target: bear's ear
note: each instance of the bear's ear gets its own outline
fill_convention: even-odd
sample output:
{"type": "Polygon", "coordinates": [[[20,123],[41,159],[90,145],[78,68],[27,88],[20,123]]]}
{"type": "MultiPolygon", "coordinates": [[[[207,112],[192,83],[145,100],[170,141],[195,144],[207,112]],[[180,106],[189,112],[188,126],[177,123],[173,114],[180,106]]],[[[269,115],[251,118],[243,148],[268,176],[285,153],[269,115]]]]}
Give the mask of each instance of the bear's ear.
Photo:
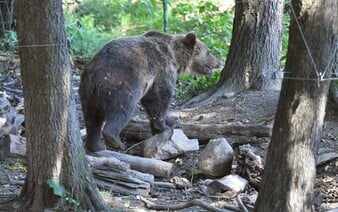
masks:
{"type": "Polygon", "coordinates": [[[197,39],[195,34],[193,32],[189,32],[189,33],[185,35],[184,39],[184,43],[189,47],[193,48],[194,47],[196,43],[196,39],[197,39]]]}

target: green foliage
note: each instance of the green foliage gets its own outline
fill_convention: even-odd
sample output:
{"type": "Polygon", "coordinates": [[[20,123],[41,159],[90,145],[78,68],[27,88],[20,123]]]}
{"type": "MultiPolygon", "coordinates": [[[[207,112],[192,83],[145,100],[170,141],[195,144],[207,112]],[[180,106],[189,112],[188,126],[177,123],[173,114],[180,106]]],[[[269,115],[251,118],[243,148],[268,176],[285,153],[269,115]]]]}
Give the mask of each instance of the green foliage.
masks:
{"type": "Polygon", "coordinates": [[[62,199],[66,201],[66,203],[72,206],[80,207],[80,202],[76,200],[71,197],[69,192],[67,191],[63,185],[58,182],[57,182],[53,180],[47,180],[47,182],[46,182],[51,189],[52,187],[54,195],[61,197],[62,199]]]}
{"type": "Polygon", "coordinates": [[[216,70],[212,75],[196,77],[196,76],[189,74],[179,75],[178,77],[178,81],[175,92],[175,97],[179,100],[184,101],[189,99],[199,94],[200,93],[205,91],[214,86],[217,82],[219,80],[221,71],[220,70],[216,70]]]}
{"type": "Polygon", "coordinates": [[[195,167],[191,169],[189,175],[191,177],[201,174],[201,171],[197,168],[195,167]]]}
{"type": "Polygon", "coordinates": [[[120,37],[124,35],[139,34],[150,29],[155,28],[153,24],[155,19],[160,19],[161,15],[157,12],[162,9],[157,7],[157,4],[155,0],[140,0],[136,1],[122,0],[83,0],[83,6],[81,10],[82,15],[93,14],[95,21],[95,25],[104,27],[106,31],[111,31],[114,35],[115,33],[120,37]]]}
{"type": "MultiPolygon", "coordinates": [[[[77,28],[77,20],[84,26],[73,38],[72,49],[72,54],[88,54],[93,55],[95,51],[101,45],[108,40],[114,38],[139,34],[149,30],[163,30],[163,9],[161,4],[154,0],[140,0],[136,1],[122,0],[83,0],[83,2],[76,12],[66,11],[66,18],[68,35],[72,36],[77,28]]],[[[199,0],[197,1],[189,0],[184,2],[178,1],[169,1],[169,33],[185,33],[191,31],[195,31],[200,39],[206,43],[211,49],[212,53],[221,58],[225,58],[227,53],[231,38],[232,24],[234,11],[219,11],[219,7],[214,4],[212,0],[199,0]]]]}
{"type": "Polygon", "coordinates": [[[4,33],[3,37],[0,37],[0,51],[17,51],[18,49],[18,42],[17,35],[16,31],[10,30],[6,30],[4,33]]]}
{"type": "Polygon", "coordinates": [[[76,55],[89,56],[93,56],[104,44],[106,42],[110,39],[110,34],[104,31],[104,27],[100,26],[94,24],[94,16],[92,15],[79,16],[73,13],[65,13],[65,21],[67,33],[70,44],[70,48],[71,54],[76,55]]]}
{"type": "Polygon", "coordinates": [[[200,176],[202,172],[196,167],[194,167],[190,170],[189,175],[191,179],[191,182],[195,181],[193,180],[196,179],[200,176]]]}
{"type": "Polygon", "coordinates": [[[218,7],[210,1],[200,1],[191,1],[181,2],[175,5],[172,5],[171,16],[169,15],[170,31],[177,33],[185,33],[189,31],[194,31],[202,41],[206,43],[211,49],[212,53],[220,58],[225,58],[229,48],[231,39],[232,31],[232,26],[234,15],[234,10],[221,12],[218,7]]]}
{"type": "Polygon", "coordinates": [[[281,66],[283,67],[285,66],[287,51],[288,43],[289,39],[289,35],[290,17],[290,13],[285,13],[283,19],[283,26],[282,43],[282,47],[281,62],[281,66]]]}

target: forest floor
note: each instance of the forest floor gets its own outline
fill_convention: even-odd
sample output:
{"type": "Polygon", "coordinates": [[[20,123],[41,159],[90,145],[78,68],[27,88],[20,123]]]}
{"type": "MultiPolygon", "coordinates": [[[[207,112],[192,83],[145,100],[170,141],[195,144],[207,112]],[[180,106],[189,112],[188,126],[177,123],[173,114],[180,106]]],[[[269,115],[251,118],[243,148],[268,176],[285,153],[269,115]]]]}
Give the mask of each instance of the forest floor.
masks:
{"type": "MultiPolygon", "coordinates": [[[[212,103],[205,106],[187,107],[173,104],[170,110],[170,114],[180,117],[180,121],[185,123],[200,124],[262,124],[272,128],[275,113],[278,102],[279,95],[279,91],[249,91],[234,96],[230,98],[219,98],[212,103]]],[[[200,151],[196,151],[180,156],[181,165],[178,166],[177,175],[186,178],[192,182],[192,187],[185,189],[153,188],[148,200],[158,203],[158,204],[171,205],[195,199],[203,200],[209,204],[222,209],[224,205],[230,205],[238,208],[238,203],[235,198],[231,198],[228,193],[221,194],[214,196],[208,196],[201,192],[200,181],[206,179],[196,168],[198,156],[200,151]]],[[[338,211],[338,158],[332,159],[317,168],[316,193],[317,211],[323,211],[334,209],[330,211],[338,211]]],[[[26,174],[26,168],[23,160],[9,158],[4,161],[0,161],[0,211],[1,209],[1,204],[19,196],[26,174]]],[[[327,108],[324,127],[321,140],[319,145],[320,149],[319,153],[338,153],[338,112],[337,105],[329,104],[327,108]]],[[[149,211],[141,200],[137,199],[136,196],[127,196],[105,191],[103,195],[112,208],[118,209],[120,211],[149,211]]],[[[256,154],[261,156],[264,159],[268,149],[269,142],[269,138],[265,137],[240,137],[241,141],[237,141],[235,136],[228,140],[232,144],[235,151],[235,158],[232,172],[234,173],[236,168],[236,153],[239,146],[249,144],[256,154]]],[[[0,91],[6,91],[10,96],[15,95],[21,95],[18,91],[22,90],[20,80],[17,76],[9,75],[0,75],[0,91]],[[14,79],[18,83],[11,83],[14,79]]],[[[247,189],[240,194],[241,199],[248,205],[253,205],[258,193],[255,188],[249,185],[247,189]]],[[[197,206],[179,210],[180,211],[205,211],[197,206]]],[[[137,116],[144,116],[141,110],[136,113],[137,116]]],[[[204,148],[206,144],[201,142],[200,150],[204,148]]],[[[2,66],[10,65],[15,67],[15,64],[7,63],[2,66]]],[[[170,162],[176,162],[172,159],[170,162]]]]}

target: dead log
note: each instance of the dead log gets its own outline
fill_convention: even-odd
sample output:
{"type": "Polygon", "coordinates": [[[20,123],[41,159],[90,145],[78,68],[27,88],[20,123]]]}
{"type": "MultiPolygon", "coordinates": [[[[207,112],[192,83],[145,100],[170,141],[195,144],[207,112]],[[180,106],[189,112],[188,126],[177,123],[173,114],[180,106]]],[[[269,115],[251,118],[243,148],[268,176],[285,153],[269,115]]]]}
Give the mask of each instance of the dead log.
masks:
{"type": "MultiPolygon", "coordinates": [[[[200,141],[206,141],[217,138],[222,137],[234,137],[232,136],[241,137],[270,137],[272,132],[271,126],[260,124],[241,125],[237,124],[199,124],[183,123],[179,123],[176,128],[181,128],[188,138],[197,139],[200,141]]],[[[137,121],[131,120],[127,126],[123,130],[120,137],[123,137],[127,140],[133,140],[137,141],[144,140],[152,136],[150,132],[149,121],[137,121]]]]}
{"type": "MultiPolygon", "coordinates": [[[[163,177],[170,178],[173,176],[174,164],[156,159],[144,158],[125,154],[106,150],[102,151],[91,154],[94,156],[102,157],[115,158],[126,163],[130,164],[130,168],[144,173],[148,173],[158,177],[163,177]]],[[[25,139],[19,136],[11,135],[4,138],[6,139],[0,140],[0,160],[3,160],[9,157],[26,157],[26,144],[25,139]]]]}
{"type": "Polygon", "coordinates": [[[154,182],[154,176],[152,175],[143,173],[130,169],[130,165],[115,158],[97,157],[87,156],[87,160],[88,160],[91,166],[92,172],[94,177],[94,181],[97,185],[100,188],[112,191],[115,193],[118,193],[126,195],[149,195],[151,186],[154,182]]]}
{"type": "Polygon", "coordinates": [[[145,173],[148,173],[153,175],[157,177],[164,177],[169,178],[173,176],[174,164],[167,162],[155,159],[145,158],[125,154],[107,150],[102,150],[104,151],[99,151],[91,154],[97,157],[112,157],[116,158],[121,161],[128,163],[132,169],[145,173]]]}

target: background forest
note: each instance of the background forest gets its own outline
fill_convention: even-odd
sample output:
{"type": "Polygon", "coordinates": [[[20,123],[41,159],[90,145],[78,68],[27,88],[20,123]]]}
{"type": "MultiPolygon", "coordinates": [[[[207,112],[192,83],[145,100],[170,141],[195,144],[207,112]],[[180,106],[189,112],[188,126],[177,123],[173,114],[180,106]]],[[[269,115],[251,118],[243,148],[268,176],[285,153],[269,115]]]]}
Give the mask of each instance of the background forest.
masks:
{"type": "MultiPolygon", "coordinates": [[[[162,1],[146,0],[138,1],[118,0],[85,0],[77,4],[72,1],[65,3],[65,10],[66,28],[71,41],[71,54],[79,56],[85,60],[90,59],[108,40],[120,37],[142,34],[149,30],[153,30],[164,31],[164,22],[162,1]]],[[[209,46],[213,54],[220,58],[225,58],[228,51],[231,39],[233,18],[234,14],[234,2],[230,1],[224,3],[218,0],[212,0],[184,1],[179,0],[175,1],[168,1],[168,33],[173,34],[183,34],[193,30],[197,34],[199,38],[209,46]]],[[[190,75],[180,76],[176,90],[176,98],[180,100],[186,100],[209,88],[215,84],[219,78],[220,70],[211,76],[197,78],[190,75]]]]}
{"type": "MultiPolygon", "coordinates": [[[[116,38],[141,34],[149,30],[154,30],[163,31],[164,27],[163,6],[162,1],[148,0],[133,1],[125,0],[68,0],[63,2],[67,34],[69,39],[70,50],[75,60],[85,63],[109,40],[116,38]]],[[[226,57],[230,44],[232,32],[234,13],[234,1],[206,0],[189,0],[185,1],[179,0],[167,1],[168,11],[168,33],[173,34],[183,34],[190,31],[194,31],[203,42],[209,47],[213,54],[222,60],[226,57]]],[[[220,69],[211,76],[196,77],[189,75],[180,75],[176,89],[176,99],[182,101],[186,100],[210,88],[218,81],[220,74],[220,69]]],[[[4,37],[0,38],[0,51],[17,50],[17,41],[16,32],[10,30],[5,33],[4,37]]],[[[285,14],[284,19],[283,45],[282,48],[282,66],[285,62],[285,57],[287,49],[288,35],[289,15],[285,14]]]]}

